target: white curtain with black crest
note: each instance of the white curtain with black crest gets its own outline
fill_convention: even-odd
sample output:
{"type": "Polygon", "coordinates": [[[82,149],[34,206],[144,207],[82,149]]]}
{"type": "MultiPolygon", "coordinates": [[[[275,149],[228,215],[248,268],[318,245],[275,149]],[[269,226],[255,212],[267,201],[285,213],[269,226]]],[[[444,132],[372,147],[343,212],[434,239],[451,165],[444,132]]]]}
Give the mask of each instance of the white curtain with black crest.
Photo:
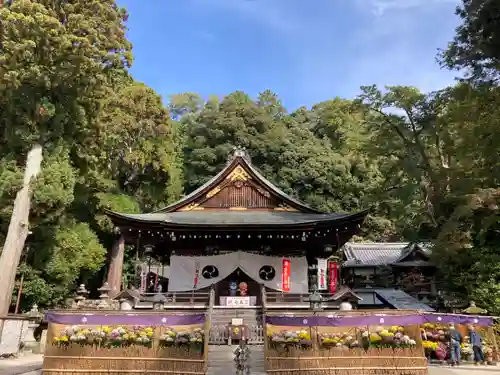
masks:
{"type": "MultiPolygon", "coordinates": [[[[267,287],[278,291],[282,291],[282,266],[283,258],[248,253],[240,251],[221,255],[207,256],[171,256],[170,263],[169,291],[187,291],[205,288],[226,278],[238,268],[256,282],[263,284],[267,287]],[[199,274],[196,279],[197,269],[199,274]],[[195,285],[195,278],[198,283],[195,285]]],[[[308,280],[307,275],[308,265],[305,257],[287,257],[290,261],[290,293],[308,293],[308,280]]]]}

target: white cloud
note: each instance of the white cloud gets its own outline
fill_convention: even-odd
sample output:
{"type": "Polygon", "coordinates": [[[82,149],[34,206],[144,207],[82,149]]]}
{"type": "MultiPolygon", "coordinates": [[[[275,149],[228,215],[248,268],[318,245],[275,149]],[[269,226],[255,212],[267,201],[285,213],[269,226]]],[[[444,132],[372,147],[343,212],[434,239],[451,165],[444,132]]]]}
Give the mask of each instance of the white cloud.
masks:
{"type": "Polygon", "coordinates": [[[193,4],[204,11],[227,12],[244,18],[258,26],[268,28],[274,37],[279,36],[290,53],[286,66],[294,90],[302,92],[300,96],[309,98],[311,102],[328,99],[337,95],[354,96],[359,92],[359,86],[373,83],[393,85],[401,84],[417,86],[423,91],[432,91],[453,83],[453,73],[441,69],[435,61],[437,49],[445,47],[448,41],[452,38],[457,21],[454,15],[454,10],[461,0],[331,0],[308,2],[301,0],[191,0],[193,4]],[[339,12],[345,12],[346,19],[339,16],[339,12]]]}
{"type": "Polygon", "coordinates": [[[439,48],[444,48],[453,35],[457,20],[453,12],[459,0],[356,0],[355,7],[364,23],[349,31],[345,46],[339,45],[336,50],[317,50],[301,61],[303,89],[318,100],[322,97],[333,97],[341,91],[343,95],[351,97],[357,94],[361,85],[377,84],[381,86],[388,85],[408,85],[415,86],[425,92],[437,90],[453,83],[455,73],[441,69],[435,58],[439,48]],[[333,70],[334,62],[342,52],[342,46],[346,52],[349,63],[344,65],[344,71],[333,70]]]}
{"type": "Polygon", "coordinates": [[[376,15],[381,16],[391,11],[398,10],[410,10],[416,8],[428,7],[432,7],[438,5],[449,3],[458,5],[459,1],[455,0],[356,0],[356,5],[362,9],[368,9],[376,15]]]}

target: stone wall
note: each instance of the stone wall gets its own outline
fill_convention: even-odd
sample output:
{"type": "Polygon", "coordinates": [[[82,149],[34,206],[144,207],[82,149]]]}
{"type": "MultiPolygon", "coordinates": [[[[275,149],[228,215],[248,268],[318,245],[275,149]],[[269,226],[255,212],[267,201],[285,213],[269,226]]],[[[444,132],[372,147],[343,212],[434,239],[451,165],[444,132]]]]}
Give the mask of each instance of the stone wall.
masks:
{"type": "Polygon", "coordinates": [[[16,354],[20,351],[20,347],[25,343],[27,334],[29,329],[29,319],[25,317],[11,316],[13,317],[0,318],[0,322],[3,323],[3,327],[2,331],[0,335],[0,355],[16,354]]]}

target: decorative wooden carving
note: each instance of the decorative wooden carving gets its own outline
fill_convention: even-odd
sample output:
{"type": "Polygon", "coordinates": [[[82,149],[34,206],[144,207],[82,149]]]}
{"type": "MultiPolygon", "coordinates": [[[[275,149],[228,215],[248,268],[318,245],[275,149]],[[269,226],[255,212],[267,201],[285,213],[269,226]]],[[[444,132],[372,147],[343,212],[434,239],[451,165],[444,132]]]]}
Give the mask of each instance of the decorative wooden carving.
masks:
{"type": "Polygon", "coordinates": [[[295,212],[299,211],[276,198],[267,188],[251,178],[250,174],[241,166],[237,165],[223,181],[206,193],[204,197],[179,209],[179,211],[185,211],[202,210],[205,208],[218,209],[244,210],[249,209],[273,209],[277,211],[284,211],[295,212]]]}
{"type": "Polygon", "coordinates": [[[214,196],[220,192],[221,191],[221,187],[220,186],[216,186],[215,188],[210,191],[206,194],[206,198],[208,198],[208,199],[214,196]]]}
{"type": "Polygon", "coordinates": [[[230,182],[217,193],[203,203],[202,206],[206,208],[219,208],[244,207],[250,209],[272,209],[276,206],[276,202],[271,198],[270,194],[262,194],[261,191],[256,188],[252,182],[248,181],[233,181],[235,182],[230,182]]]}
{"type": "Polygon", "coordinates": [[[225,178],[231,181],[246,181],[251,179],[250,175],[245,171],[243,167],[239,166],[238,166],[225,178]]]}
{"type": "Polygon", "coordinates": [[[270,193],[267,191],[257,186],[255,186],[255,188],[259,193],[268,198],[270,198],[270,193]]]}
{"type": "Polygon", "coordinates": [[[201,207],[199,203],[192,203],[179,209],[179,211],[186,211],[199,210],[203,210],[204,208],[205,207],[201,207]]]}
{"type": "Polygon", "coordinates": [[[284,203],[281,203],[280,205],[274,208],[274,210],[279,211],[296,212],[298,211],[294,208],[284,203]]]}

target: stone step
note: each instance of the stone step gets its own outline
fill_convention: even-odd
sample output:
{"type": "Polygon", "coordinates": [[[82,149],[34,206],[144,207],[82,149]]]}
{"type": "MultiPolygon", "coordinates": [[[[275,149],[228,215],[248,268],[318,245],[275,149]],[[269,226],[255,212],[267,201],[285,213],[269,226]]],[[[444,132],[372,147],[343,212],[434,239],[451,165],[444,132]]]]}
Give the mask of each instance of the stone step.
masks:
{"type": "MultiPolygon", "coordinates": [[[[235,348],[227,347],[225,348],[231,348],[232,350],[227,349],[223,353],[220,348],[217,352],[217,350],[213,350],[209,352],[208,365],[208,374],[215,375],[228,375],[234,373],[235,369],[235,366],[233,350],[237,347],[233,346],[235,348]]],[[[249,364],[252,371],[252,374],[265,373],[265,365],[264,356],[263,352],[257,353],[259,352],[253,353],[251,352],[249,360],[249,364]]]]}
{"type": "MultiPolygon", "coordinates": [[[[238,346],[236,345],[210,345],[208,353],[208,364],[207,375],[227,375],[234,374],[235,372],[234,352],[238,346]]],[[[263,345],[250,345],[250,354],[249,363],[252,375],[265,375],[265,366],[263,345]]]]}

